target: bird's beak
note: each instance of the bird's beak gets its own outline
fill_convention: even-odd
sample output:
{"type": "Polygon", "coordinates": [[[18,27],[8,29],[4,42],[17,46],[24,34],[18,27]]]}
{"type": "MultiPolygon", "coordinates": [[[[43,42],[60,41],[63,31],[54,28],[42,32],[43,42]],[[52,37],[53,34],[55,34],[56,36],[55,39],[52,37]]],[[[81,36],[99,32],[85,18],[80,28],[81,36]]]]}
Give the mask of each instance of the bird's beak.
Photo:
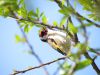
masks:
{"type": "Polygon", "coordinates": [[[42,39],[44,38],[40,37],[41,41],[46,42],[47,42],[47,39],[42,39]]]}

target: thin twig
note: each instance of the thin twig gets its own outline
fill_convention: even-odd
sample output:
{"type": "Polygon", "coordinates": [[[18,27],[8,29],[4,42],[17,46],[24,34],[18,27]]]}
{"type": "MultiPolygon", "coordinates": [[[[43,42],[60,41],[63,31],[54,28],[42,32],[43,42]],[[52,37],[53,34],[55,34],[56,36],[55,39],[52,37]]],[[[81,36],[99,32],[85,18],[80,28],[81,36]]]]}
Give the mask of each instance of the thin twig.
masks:
{"type": "Polygon", "coordinates": [[[48,62],[44,64],[42,64],[38,66],[29,68],[29,69],[24,70],[20,71],[16,71],[12,74],[10,75],[15,75],[20,73],[24,73],[28,71],[42,67],[47,66],[45,65],[49,65],[60,60],[63,60],[67,58],[66,56],[59,58],[55,60],[48,62]]]}
{"type": "Polygon", "coordinates": [[[92,21],[85,17],[81,15],[77,12],[76,11],[76,16],[81,19],[82,18],[86,20],[86,21],[91,23],[95,25],[94,26],[98,27],[99,29],[100,27],[100,25],[92,21]]]}
{"type": "MultiPolygon", "coordinates": [[[[91,64],[93,68],[96,72],[98,75],[100,74],[100,70],[99,69],[94,61],[94,59],[92,59],[89,55],[87,51],[86,53],[86,47],[85,50],[85,54],[84,52],[85,57],[93,61],[92,62],[91,64]]],[[[85,42],[86,46],[87,44],[88,38],[86,34],[86,28],[85,28],[83,23],[82,23],[80,19],[78,19],[82,25],[84,30],[85,42]]]]}
{"type": "MultiPolygon", "coordinates": [[[[93,69],[97,72],[98,75],[100,74],[100,71],[95,62],[94,62],[94,59],[93,59],[89,56],[88,52],[85,53],[84,55],[85,55],[86,58],[88,58],[92,60],[92,64],[91,65],[92,65],[93,69]]],[[[88,42],[87,41],[88,41],[88,38],[86,34],[86,29],[83,23],[82,23],[82,21],[78,18],[79,21],[79,20],[82,26],[83,26],[83,29],[84,29],[85,43],[87,45],[88,42]]],[[[85,48],[85,49],[87,49],[85,48]]],[[[86,50],[85,50],[86,51],[86,50]]]]}
{"type": "MultiPolygon", "coordinates": [[[[20,28],[19,21],[17,21],[17,24],[19,28],[22,33],[22,34],[25,39],[28,46],[32,52],[32,55],[35,56],[35,57],[38,61],[40,64],[44,64],[43,63],[39,56],[35,53],[34,49],[28,40],[28,39],[25,33],[21,27],[20,28]]],[[[12,9],[9,8],[9,9],[11,12],[13,16],[13,17],[18,19],[19,18],[16,14],[16,13],[13,12],[12,9]]],[[[49,73],[46,68],[47,67],[43,67],[44,71],[46,75],[49,75],[49,73]]]]}
{"type": "MultiPolygon", "coordinates": [[[[94,26],[98,27],[99,29],[100,27],[100,25],[94,22],[83,16],[78,13],[71,5],[72,4],[67,4],[71,2],[69,2],[66,4],[70,5],[74,12],[75,11],[75,13],[73,13],[73,14],[81,19],[82,18],[86,20],[86,21],[94,24],[94,26]]],[[[63,7],[67,7],[65,5],[61,6],[62,2],[59,0],[54,0],[59,6],[59,7],[63,9],[63,7]]],[[[69,0],[67,0],[67,1],[68,1],[69,0]]]]}
{"type": "MultiPolygon", "coordinates": [[[[99,56],[100,56],[100,52],[96,51],[96,49],[90,48],[91,53],[93,50],[93,52],[99,56]],[[92,50],[92,51],[91,51],[91,50],[92,50]]],[[[100,50],[100,49],[99,48],[99,50],[100,50]]]]}
{"type": "Polygon", "coordinates": [[[21,18],[21,19],[17,17],[14,17],[10,16],[13,18],[19,21],[24,20],[25,21],[32,22],[32,23],[37,25],[38,24],[42,25],[40,26],[45,26],[45,27],[53,29],[51,28],[55,28],[59,30],[66,31],[66,32],[70,37],[74,36],[69,32],[65,30],[67,29],[63,28],[60,27],[56,26],[55,26],[51,24],[46,24],[40,21],[36,20],[35,21],[28,19],[21,18]]]}
{"type": "MultiPolygon", "coordinates": [[[[19,19],[18,17],[14,17],[15,19],[18,19],[18,20],[25,20],[25,21],[28,21],[34,23],[34,24],[41,24],[42,26],[45,26],[49,28],[56,28],[60,30],[64,30],[63,28],[57,27],[52,25],[49,25],[49,24],[44,24],[43,22],[40,22],[40,21],[31,21],[30,19],[23,19],[23,18],[22,19],[19,19]]],[[[15,71],[19,73],[24,73],[24,71],[15,71]]],[[[39,57],[37,57],[37,54],[35,56],[38,59],[39,57]]],[[[30,46],[30,49],[34,49],[30,46]]],[[[57,4],[59,0],[54,0],[57,1],[57,4]]],[[[90,20],[86,19],[87,21],[90,21],[90,20]]],[[[39,68],[39,67],[35,67],[35,68],[39,68]]],[[[29,70],[25,70],[25,72],[29,70]]],[[[39,62],[41,63],[39,59],[39,62]]],[[[43,67],[40,65],[40,67],[43,67]]],[[[96,24],[97,26],[98,24],[96,24]]],[[[94,66],[92,65],[94,67],[96,64],[94,66]]],[[[34,69],[33,67],[32,69],[34,69]]],[[[30,71],[31,69],[29,69],[30,71]]],[[[95,24],[95,23],[93,22],[95,24]]],[[[60,5],[60,4],[59,4],[60,5]]],[[[61,7],[62,7],[62,6],[61,7]]],[[[76,15],[76,14],[75,14],[76,15]]],[[[79,17],[79,16],[78,16],[79,17]]],[[[30,45],[30,44],[29,44],[30,45]]],[[[95,62],[94,62],[95,63],[95,62]]],[[[43,64],[42,64],[43,65],[43,64]]],[[[14,74],[13,75],[14,75],[14,74]]]]}
{"type": "MultiPolygon", "coordinates": [[[[94,69],[97,73],[99,75],[100,73],[100,71],[96,64],[93,60],[86,51],[85,57],[88,58],[89,58],[94,62],[91,64],[94,69]]],[[[97,24],[86,18],[82,16],[77,12],[73,14],[76,15],[76,18],[77,16],[79,20],[79,16],[81,18],[83,18],[89,22],[94,24],[96,27],[100,27],[100,25],[97,24]]],[[[61,2],[60,0],[54,0],[59,6],[61,9],[62,7],[61,4],[60,6],[61,2]]],[[[71,5],[70,3],[70,5],[73,9],[75,12],[75,10],[71,5]]],[[[67,6],[62,5],[65,7],[67,6]]],[[[87,41],[87,37],[86,40],[84,41],[87,41]]],[[[85,29],[84,32],[86,32],[85,29]]],[[[78,39],[77,40],[78,42],[78,39]]]]}
{"type": "MultiPolygon", "coordinates": [[[[89,55],[88,52],[86,52],[86,50],[85,50],[85,53],[84,54],[86,58],[87,58],[89,59],[92,60],[92,63],[91,64],[93,68],[96,72],[99,75],[100,74],[100,71],[95,62],[94,62],[94,59],[91,58],[89,55]]],[[[85,35],[85,43],[87,45],[88,38],[86,34],[86,30],[83,23],[81,21],[80,19],[78,19],[83,26],[83,29],[84,29],[84,35],[85,35]]],[[[86,48],[85,48],[86,49],[86,48]]]]}
{"type": "MultiPolygon", "coordinates": [[[[31,51],[33,56],[35,56],[39,63],[42,64],[43,64],[43,63],[39,56],[35,53],[33,48],[29,41],[28,41],[27,37],[22,29],[23,28],[20,28],[19,24],[17,25],[19,26],[21,33],[22,31],[23,36],[26,40],[26,42],[31,51]]],[[[44,71],[46,74],[47,75],[49,75],[49,73],[46,68],[47,67],[43,67],[44,71]]]]}

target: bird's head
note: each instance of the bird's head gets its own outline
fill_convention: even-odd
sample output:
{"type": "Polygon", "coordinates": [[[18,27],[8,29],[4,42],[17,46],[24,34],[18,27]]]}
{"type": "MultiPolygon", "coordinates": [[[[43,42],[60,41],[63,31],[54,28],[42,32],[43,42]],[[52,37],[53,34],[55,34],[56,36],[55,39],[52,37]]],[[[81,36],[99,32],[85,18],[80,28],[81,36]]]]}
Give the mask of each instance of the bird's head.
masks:
{"type": "Polygon", "coordinates": [[[39,34],[39,38],[40,36],[41,41],[46,42],[47,42],[47,34],[48,32],[47,28],[43,27],[44,28],[40,29],[39,34]]]}

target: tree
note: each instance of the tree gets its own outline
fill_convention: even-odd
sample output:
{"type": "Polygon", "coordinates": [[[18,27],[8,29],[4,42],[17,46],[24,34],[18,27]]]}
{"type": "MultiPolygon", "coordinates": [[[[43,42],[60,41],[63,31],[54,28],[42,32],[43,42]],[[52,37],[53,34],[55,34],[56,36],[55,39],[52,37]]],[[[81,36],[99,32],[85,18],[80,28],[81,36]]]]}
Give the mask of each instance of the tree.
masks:
{"type": "MultiPolygon", "coordinates": [[[[15,1],[7,0],[4,1],[2,0],[0,2],[0,15],[6,18],[9,17],[10,17],[16,20],[16,22],[17,22],[21,32],[22,32],[23,36],[24,37],[21,37],[18,35],[15,36],[17,42],[20,42],[27,43],[31,51],[30,50],[30,54],[34,55],[40,64],[39,66],[33,67],[20,71],[13,71],[15,72],[11,75],[15,75],[20,73],[24,73],[28,71],[33,70],[37,68],[43,67],[44,70],[47,75],[49,75],[49,74],[45,66],[51,64],[60,60],[65,60],[67,58],[71,58],[69,59],[75,64],[69,64],[68,62],[64,62],[64,63],[59,65],[62,71],[63,71],[63,75],[72,75],[77,71],[83,69],[88,66],[91,65],[98,75],[100,74],[100,70],[97,65],[96,66],[95,60],[100,54],[98,47],[97,49],[95,49],[91,48],[88,44],[88,40],[89,38],[87,34],[87,27],[90,27],[95,26],[99,28],[100,28],[100,25],[96,22],[100,22],[100,9],[99,11],[100,5],[100,1],[98,0],[74,0],[74,2],[77,4],[73,6],[71,3],[73,1],[68,0],[49,0],[56,3],[60,8],[59,12],[64,15],[59,25],[55,20],[52,24],[49,24],[49,20],[48,22],[46,15],[44,13],[45,11],[41,13],[39,10],[39,8],[36,9],[36,11],[28,11],[26,8],[26,4],[25,6],[24,0],[13,0],[15,1]],[[39,28],[44,27],[50,28],[54,28],[56,29],[65,31],[74,42],[76,44],[75,47],[76,49],[77,47],[77,52],[73,53],[73,50],[71,50],[72,52],[70,56],[71,57],[67,56],[67,57],[65,56],[49,62],[45,63],[43,63],[40,57],[35,52],[26,35],[26,32],[28,35],[28,32],[35,26],[39,28]],[[86,11],[91,13],[89,14],[87,19],[86,17],[81,15],[80,13],[76,11],[75,6],[80,3],[83,8],[82,10],[86,10],[86,11]],[[85,41],[82,43],[81,43],[77,34],[80,34],[84,37],[85,41]],[[73,15],[79,23],[79,26],[75,26],[74,23],[73,19],[72,21],[73,15]],[[85,60],[81,60],[81,59],[83,55],[87,58],[85,60]],[[90,56],[89,53],[93,53],[94,55],[95,56],[90,56]],[[80,29],[83,32],[81,33],[80,33],[80,29]],[[91,19],[93,20],[90,20],[91,19]]],[[[58,69],[57,71],[59,71],[58,69]]]]}

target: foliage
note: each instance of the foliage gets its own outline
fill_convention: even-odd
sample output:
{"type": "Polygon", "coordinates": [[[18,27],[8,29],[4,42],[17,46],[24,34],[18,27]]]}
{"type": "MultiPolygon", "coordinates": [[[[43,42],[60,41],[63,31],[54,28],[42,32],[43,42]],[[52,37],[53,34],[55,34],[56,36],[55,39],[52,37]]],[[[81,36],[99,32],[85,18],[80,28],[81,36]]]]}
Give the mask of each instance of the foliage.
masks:
{"type": "MultiPolygon", "coordinates": [[[[28,11],[24,2],[24,0],[12,0],[14,1],[8,0],[1,0],[0,3],[0,15],[6,17],[11,17],[16,19],[16,21],[21,25],[19,25],[22,30],[26,33],[28,33],[34,26],[41,27],[49,27],[53,28],[52,27],[63,30],[64,31],[67,33],[69,33],[70,39],[73,40],[73,39],[77,41],[80,41],[73,35],[77,35],[75,34],[79,33],[79,30],[83,30],[84,32],[84,35],[82,36],[86,36],[83,38],[85,39],[84,43],[82,43],[78,42],[77,45],[75,45],[77,49],[78,49],[76,53],[72,53],[70,56],[71,59],[73,59],[72,61],[76,64],[74,68],[75,69],[71,69],[73,74],[76,71],[83,69],[91,64],[94,65],[91,63],[95,60],[90,60],[93,58],[86,58],[86,59],[81,61],[81,59],[80,61],[82,55],[84,55],[87,51],[88,50],[92,52],[93,53],[97,53],[97,52],[89,47],[88,46],[87,40],[88,40],[86,35],[85,34],[87,34],[85,30],[86,30],[86,26],[87,27],[93,26],[94,23],[94,25],[96,24],[83,16],[80,15],[76,10],[77,9],[74,9],[70,3],[70,0],[66,2],[66,0],[51,0],[49,1],[56,2],[60,8],[61,9],[57,11],[61,13],[62,15],[63,13],[63,16],[60,22],[60,24],[58,24],[55,20],[52,25],[54,26],[49,26],[51,25],[47,22],[49,22],[45,14],[44,15],[45,10],[44,12],[40,12],[39,8],[36,8],[36,11],[30,10],[32,11],[28,11]],[[79,22],[80,22],[80,26],[78,27],[75,26],[71,18],[73,17],[74,15],[79,22]],[[86,21],[87,21],[87,23],[83,22],[86,21]],[[64,29],[63,26],[66,26],[64,29]],[[69,18],[70,16],[70,20],[69,18]]],[[[89,12],[91,13],[87,16],[95,21],[96,21],[100,22],[100,0],[77,0],[77,3],[80,3],[83,8],[83,10],[85,10],[89,12]]],[[[73,65],[66,62],[66,63],[63,64],[63,69],[65,70],[65,74],[68,73],[69,75],[70,69],[73,65]]],[[[16,40],[16,43],[23,42],[21,43],[26,43],[27,41],[28,40],[24,37],[21,37],[18,35],[15,36],[16,40]]]]}
{"type": "Polygon", "coordinates": [[[97,1],[91,0],[78,0],[79,3],[83,6],[83,10],[86,10],[92,13],[88,15],[89,17],[90,18],[94,19],[96,21],[100,21],[100,12],[99,7],[100,9],[100,0],[95,0],[97,1]]]}

